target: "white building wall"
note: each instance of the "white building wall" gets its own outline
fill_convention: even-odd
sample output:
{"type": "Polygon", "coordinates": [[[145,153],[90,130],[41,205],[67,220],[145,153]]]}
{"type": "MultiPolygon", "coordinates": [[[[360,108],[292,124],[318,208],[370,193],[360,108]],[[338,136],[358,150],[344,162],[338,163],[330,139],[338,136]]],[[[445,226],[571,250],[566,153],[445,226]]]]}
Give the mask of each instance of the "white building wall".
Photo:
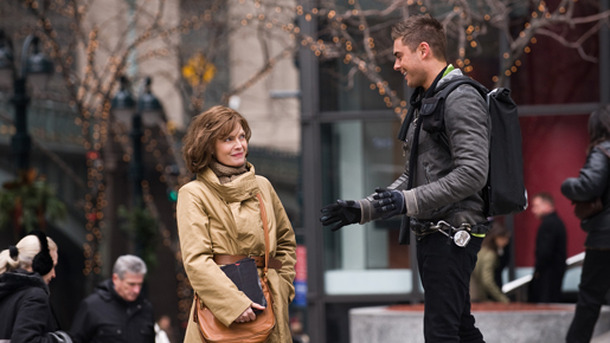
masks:
{"type": "Polygon", "coordinates": [[[277,1],[278,5],[258,9],[253,0],[230,0],[230,20],[237,28],[230,37],[230,61],[231,87],[236,87],[245,83],[264,67],[268,61],[264,56],[278,57],[277,62],[272,69],[245,91],[237,95],[239,104],[236,109],[246,117],[253,131],[251,142],[253,146],[271,148],[288,152],[298,152],[300,148],[300,102],[296,94],[299,88],[298,69],[294,66],[292,54],[281,55],[282,50],[294,43],[286,32],[282,31],[280,25],[293,23],[295,14],[295,1],[277,1]],[[242,25],[243,18],[253,18],[242,25]],[[264,19],[259,20],[261,14],[265,15],[264,19]]]}
{"type": "MultiPolygon", "coordinates": [[[[158,1],[133,1],[135,7],[129,7],[129,1],[121,0],[91,1],[91,8],[86,12],[88,16],[83,22],[86,32],[97,32],[97,40],[99,44],[95,53],[96,57],[95,62],[96,73],[101,76],[105,85],[110,80],[116,69],[116,57],[124,53],[126,47],[133,43],[135,39],[150,29],[155,15],[160,12],[162,25],[166,27],[176,27],[180,20],[179,1],[164,1],[161,9],[158,1]],[[136,25],[130,27],[135,21],[136,25]]],[[[171,122],[179,129],[185,129],[184,107],[180,93],[176,86],[176,80],[181,77],[180,72],[180,67],[174,47],[180,43],[180,35],[176,33],[171,36],[161,37],[157,35],[143,40],[129,57],[127,67],[125,71],[132,83],[133,96],[137,98],[142,89],[144,77],[150,76],[152,80],[152,92],[160,101],[164,107],[167,120],[171,122]]],[[[86,46],[81,46],[78,59],[80,73],[84,74],[87,69],[86,46]]]]}

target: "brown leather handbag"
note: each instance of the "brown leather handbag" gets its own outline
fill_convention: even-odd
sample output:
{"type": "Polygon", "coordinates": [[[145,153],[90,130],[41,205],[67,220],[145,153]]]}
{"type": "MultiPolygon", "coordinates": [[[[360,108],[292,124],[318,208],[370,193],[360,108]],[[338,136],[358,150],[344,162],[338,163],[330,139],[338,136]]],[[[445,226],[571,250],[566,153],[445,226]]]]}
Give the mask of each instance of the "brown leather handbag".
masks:
{"type": "Polygon", "coordinates": [[[256,320],[244,323],[233,323],[228,327],[215,318],[211,311],[201,302],[195,293],[196,304],[193,315],[194,321],[198,324],[200,332],[206,342],[217,343],[262,343],[267,339],[274,327],[276,322],[273,307],[272,299],[267,282],[267,277],[269,262],[269,232],[266,213],[262,199],[259,192],[257,197],[260,204],[261,216],[265,234],[265,263],[263,269],[263,275],[260,281],[267,304],[264,310],[256,315],[256,320]]]}

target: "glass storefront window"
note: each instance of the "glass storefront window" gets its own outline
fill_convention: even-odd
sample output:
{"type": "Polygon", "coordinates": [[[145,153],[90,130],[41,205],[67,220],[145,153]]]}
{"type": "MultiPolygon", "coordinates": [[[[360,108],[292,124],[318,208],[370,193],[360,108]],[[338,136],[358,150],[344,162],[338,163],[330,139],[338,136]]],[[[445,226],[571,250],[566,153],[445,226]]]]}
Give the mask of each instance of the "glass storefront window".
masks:
{"type": "MultiPolygon", "coordinates": [[[[400,217],[387,220],[380,220],[362,225],[358,224],[347,226],[336,232],[325,231],[325,291],[330,295],[361,294],[391,294],[411,292],[412,276],[410,266],[408,246],[401,246],[397,244],[398,229],[400,224],[400,217]]],[[[323,167],[325,198],[326,204],[338,199],[360,199],[372,193],[376,187],[384,187],[393,182],[403,171],[404,159],[400,143],[395,139],[399,126],[399,120],[377,121],[349,120],[323,125],[323,167]]]]}
{"type": "MultiPolygon", "coordinates": [[[[320,111],[347,111],[390,110],[374,83],[361,73],[351,75],[350,70],[355,67],[337,60],[333,60],[320,64],[320,83],[325,85],[325,87],[320,87],[320,111]]],[[[392,69],[392,64],[388,62],[381,66],[380,76],[388,85],[390,89],[400,95],[404,92],[404,81],[402,75],[392,69]]]]}
{"type": "MultiPolygon", "coordinates": [[[[404,91],[404,81],[401,74],[393,70],[394,58],[392,51],[393,43],[390,30],[394,22],[379,18],[368,18],[368,40],[366,40],[361,28],[353,23],[347,23],[344,31],[338,32],[333,26],[321,20],[320,24],[319,39],[331,47],[345,39],[344,44],[349,48],[338,47],[332,58],[319,60],[319,81],[321,86],[319,90],[320,104],[320,111],[324,112],[335,111],[354,111],[393,110],[389,107],[389,92],[380,92],[381,87],[391,90],[400,97],[404,91]],[[374,44],[371,54],[375,56],[372,60],[364,45],[374,44]],[[368,72],[363,72],[363,68],[367,68],[368,72]]],[[[373,1],[366,1],[360,4],[365,8],[374,8],[380,4],[373,1]]]]}

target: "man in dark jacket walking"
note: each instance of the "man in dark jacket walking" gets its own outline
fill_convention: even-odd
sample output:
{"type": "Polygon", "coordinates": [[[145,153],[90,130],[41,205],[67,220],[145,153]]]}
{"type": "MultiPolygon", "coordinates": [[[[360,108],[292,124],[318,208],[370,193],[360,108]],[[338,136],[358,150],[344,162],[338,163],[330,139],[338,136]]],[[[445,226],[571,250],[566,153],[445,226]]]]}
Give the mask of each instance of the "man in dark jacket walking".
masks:
{"type": "Polygon", "coordinates": [[[153,343],[155,338],[152,304],[141,295],[141,290],[144,278],[147,271],[145,263],[138,257],[133,255],[123,255],[118,258],[114,265],[112,279],[101,282],[92,294],[82,301],[76,314],[70,333],[75,343],[86,342],[96,343],[111,342],[137,343],[142,342],[153,343]]]}
{"type": "Polygon", "coordinates": [[[537,233],[535,253],[535,266],[533,279],[530,285],[529,294],[529,302],[543,303],[561,302],[561,289],[566,266],[566,229],[564,223],[556,213],[553,198],[549,193],[542,192],[535,195],[532,199],[532,212],[541,222],[537,233]]]}

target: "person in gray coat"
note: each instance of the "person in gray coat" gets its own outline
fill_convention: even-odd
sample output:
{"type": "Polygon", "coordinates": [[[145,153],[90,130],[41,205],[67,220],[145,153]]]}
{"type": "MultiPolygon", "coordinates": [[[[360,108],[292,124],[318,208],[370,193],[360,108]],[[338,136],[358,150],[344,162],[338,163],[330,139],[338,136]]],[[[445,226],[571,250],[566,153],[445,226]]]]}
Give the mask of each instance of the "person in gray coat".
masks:
{"type": "MultiPolygon", "coordinates": [[[[446,61],[446,39],[443,27],[437,20],[429,16],[410,16],[393,28],[392,35],[395,60],[394,69],[403,75],[408,86],[415,89],[410,101],[411,111],[404,120],[399,135],[407,161],[404,173],[386,189],[380,189],[370,196],[359,200],[340,200],[323,208],[320,220],[325,225],[332,225],[331,229],[336,230],[347,224],[361,223],[402,214],[412,219],[406,221],[417,238],[417,257],[418,269],[425,292],[424,331],[426,342],[484,342],[482,334],[475,325],[475,319],[471,313],[469,282],[483,238],[490,226],[484,212],[485,203],[480,193],[486,182],[489,164],[490,122],[485,99],[471,85],[460,85],[446,97],[443,109],[444,126],[441,132],[433,130],[432,115],[424,117],[423,113],[431,114],[429,103],[436,91],[452,80],[464,74],[446,61]]],[[[410,235],[405,225],[401,232],[402,237],[410,235]]]]}
{"type": "Polygon", "coordinates": [[[586,252],[582,270],[575,313],[574,317],[567,334],[566,342],[571,343],[590,341],[601,307],[610,288],[610,233],[610,185],[609,181],[610,173],[610,146],[610,106],[606,106],[595,111],[589,117],[588,128],[590,139],[586,161],[580,172],[578,177],[567,178],[561,185],[561,193],[570,200],[580,202],[592,200],[600,196],[603,204],[603,210],[591,217],[581,220],[581,227],[587,234],[585,245],[586,252]]]}

